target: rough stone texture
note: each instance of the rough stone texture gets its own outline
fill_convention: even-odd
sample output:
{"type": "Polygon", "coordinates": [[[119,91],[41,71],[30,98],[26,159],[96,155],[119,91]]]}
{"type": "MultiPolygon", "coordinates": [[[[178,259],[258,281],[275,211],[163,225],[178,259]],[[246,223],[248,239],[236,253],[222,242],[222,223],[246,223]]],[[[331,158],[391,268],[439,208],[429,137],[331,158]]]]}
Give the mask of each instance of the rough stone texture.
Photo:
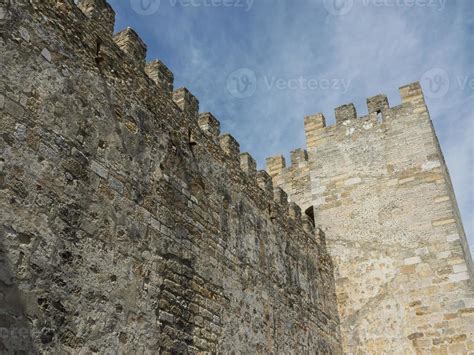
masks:
{"type": "Polygon", "coordinates": [[[185,87],[172,92],[173,74],[160,62],[144,63],[146,46],[132,29],[113,37],[114,12],[104,0],[83,0],[77,6],[70,0],[0,1],[0,299],[0,353],[192,353],[325,354],[329,353],[462,354],[474,351],[474,271],[449,176],[418,82],[401,88],[402,104],[391,109],[384,94],[368,99],[369,115],[358,119],[352,104],[336,108],[337,125],[327,128],[323,114],[305,117],[308,152],[299,149],[292,152],[290,168],[281,156],[268,160],[268,172],[256,171],[255,160],[247,153],[240,154],[238,142],[230,135],[219,136],[219,121],[209,113],[199,115],[199,102],[185,87]],[[336,281],[326,244],[336,266],[336,281]]]}
{"type": "Polygon", "coordinates": [[[343,105],[335,109],[335,113],[336,123],[339,124],[345,121],[355,119],[357,118],[357,115],[355,107],[352,103],[344,105],[343,105]]]}
{"type": "MultiPolygon", "coordinates": [[[[143,67],[145,64],[145,60],[147,48],[145,44],[134,30],[130,28],[127,28],[114,35],[114,40],[118,47],[131,58],[133,62],[135,62],[138,67],[143,67]]],[[[156,79],[153,75],[152,79],[156,79]]]]}
{"type": "Polygon", "coordinates": [[[367,99],[368,113],[371,114],[375,113],[378,114],[387,109],[389,109],[389,105],[388,100],[386,96],[382,94],[380,94],[367,99]]]}
{"type": "Polygon", "coordinates": [[[238,145],[229,135],[220,140],[226,153],[212,134],[218,131],[214,119],[199,127],[198,101],[184,88],[173,93],[173,100],[161,84],[162,77],[147,77],[143,60],[145,46],[131,30],[115,38],[126,53],[113,41],[108,10],[106,27],[94,21],[106,5],[104,1],[81,1],[87,16],[70,0],[17,1],[0,3],[1,24],[0,51],[0,306],[0,353],[156,353],[169,354],[202,353],[314,354],[341,353],[333,267],[324,244],[323,234],[299,219],[296,206],[284,207],[275,202],[269,177],[259,172],[256,180],[250,158],[243,161],[247,171],[242,171],[238,145]]]}
{"type": "Polygon", "coordinates": [[[174,76],[172,72],[166,67],[166,65],[159,60],[154,60],[146,65],[145,70],[146,74],[163,90],[164,94],[171,96],[173,91],[174,76]]]}
{"type": "Polygon", "coordinates": [[[310,174],[307,150],[298,149],[291,152],[291,166],[287,168],[283,156],[279,156],[267,158],[267,170],[272,178],[273,186],[282,187],[287,193],[290,201],[298,204],[303,212],[304,213],[308,211],[308,209],[313,209],[310,180],[310,174]]]}
{"type": "Polygon", "coordinates": [[[111,6],[104,0],[78,0],[77,2],[79,7],[83,12],[91,21],[94,26],[102,26],[101,30],[105,34],[113,32],[114,28],[115,20],[115,13],[111,6]]]}
{"type": "Polygon", "coordinates": [[[243,172],[244,171],[250,177],[255,180],[257,172],[256,166],[256,162],[252,156],[248,153],[243,153],[241,154],[240,155],[240,166],[243,172]]]}
{"type": "Polygon", "coordinates": [[[326,127],[325,118],[323,114],[319,113],[314,115],[305,117],[304,120],[304,126],[306,138],[306,143],[308,150],[312,150],[315,146],[318,136],[319,129],[326,127]]]}
{"type": "Polygon", "coordinates": [[[213,137],[218,137],[220,134],[220,122],[211,114],[213,113],[202,113],[199,117],[198,122],[200,127],[202,131],[213,137]]]}
{"type": "Polygon", "coordinates": [[[474,277],[472,261],[449,176],[419,84],[415,83],[401,88],[402,105],[389,109],[385,96],[379,95],[368,100],[370,115],[354,119],[355,109],[348,104],[335,111],[339,118],[336,125],[327,127],[321,114],[305,118],[305,127],[309,152],[309,167],[284,169],[272,174],[274,186],[285,188],[290,198],[305,208],[310,194],[316,221],[326,231],[328,247],[335,263],[336,287],[344,352],[360,354],[465,354],[474,352],[474,277]],[[310,184],[299,181],[299,175],[306,176],[309,171],[311,178],[310,184]],[[294,190],[296,184],[310,187],[309,191],[294,190]]]}

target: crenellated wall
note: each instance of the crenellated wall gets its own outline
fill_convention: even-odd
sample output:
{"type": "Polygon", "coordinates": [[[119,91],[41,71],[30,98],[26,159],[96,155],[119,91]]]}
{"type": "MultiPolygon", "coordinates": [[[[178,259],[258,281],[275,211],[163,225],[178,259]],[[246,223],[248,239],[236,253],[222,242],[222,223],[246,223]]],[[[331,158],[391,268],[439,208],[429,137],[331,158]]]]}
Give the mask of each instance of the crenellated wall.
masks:
{"type": "Polygon", "coordinates": [[[258,170],[250,153],[240,153],[239,143],[229,134],[220,135],[220,122],[210,113],[199,114],[199,101],[185,88],[173,91],[173,73],[160,61],[145,62],[146,45],[131,28],[113,35],[114,12],[104,0],[80,0],[77,7],[72,0],[1,2],[0,101],[0,353],[26,352],[57,353],[277,353],[288,354],[341,352],[332,262],[326,250],[323,233],[301,218],[301,210],[296,204],[287,202],[286,192],[274,187],[268,173],[258,170]]]}
{"type": "Polygon", "coordinates": [[[335,264],[336,286],[344,351],[348,353],[465,354],[474,351],[474,280],[473,265],[448,172],[424,99],[419,82],[400,88],[401,105],[390,108],[386,95],[378,95],[367,99],[368,116],[358,117],[353,103],[344,105],[335,109],[336,124],[328,127],[323,113],[305,117],[305,125],[309,162],[299,171],[293,167],[285,169],[280,158],[267,159],[267,169],[272,174],[275,185],[293,192],[292,186],[303,183],[297,175],[310,175],[310,183],[303,182],[307,189],[289,197],[307,206],[308,197],[314,207],[315,222],[327,233],[327,245],[335,264]]]}
{"type": "MultiPolygon", "coordinates": [[[[283,188],[289,195],[289,200],[299,205],[304,213],[313,206],[312,201],[310,179],[310,174],[308,158],[308,154],[306,150],[302,149],[297,149],[290,152],[291,164],[288,168],[284,158],[282,155],[266,158],[266,168],[271,177],[275,186],[283,188]]],[[[314,215],[312,221],[314,224],[314,215]]]]}

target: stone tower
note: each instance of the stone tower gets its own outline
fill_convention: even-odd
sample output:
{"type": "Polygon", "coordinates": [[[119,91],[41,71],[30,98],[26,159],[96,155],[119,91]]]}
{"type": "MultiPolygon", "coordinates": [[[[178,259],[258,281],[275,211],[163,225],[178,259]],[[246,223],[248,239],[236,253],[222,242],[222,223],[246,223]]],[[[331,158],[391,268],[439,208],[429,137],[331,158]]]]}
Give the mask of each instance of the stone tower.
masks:
{"type": "Polygon", "coordinates": [[[308,152],[300,149],[291,153],[292,166],[287,168],[282,156],[267,159],[267,170],[273,178],[274,185],[286,190],[291,200],[298,203],[326,233],[328,248],[335,264],[336,288],[344,350],[348,353],[445,353],[462,354],[474,349],[474,277],[472,262],[449,175],[419,83],[414,83],[400,88],[401,105],[390,108],[386,95],[378,95],[367,100],[368,116],[358,118],[353,104],[344,105],[335,109],[336,124],[327,127],[322,113],[304,118],[308,152]]]}

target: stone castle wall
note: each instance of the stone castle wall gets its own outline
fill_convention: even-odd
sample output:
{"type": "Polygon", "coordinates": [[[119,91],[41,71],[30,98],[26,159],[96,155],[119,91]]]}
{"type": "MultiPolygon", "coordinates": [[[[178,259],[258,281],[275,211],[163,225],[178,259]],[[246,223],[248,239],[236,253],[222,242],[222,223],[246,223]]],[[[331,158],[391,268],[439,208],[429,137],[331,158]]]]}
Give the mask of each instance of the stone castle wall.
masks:
{"type": "MultiPolygon", "coordinates": [[[[449,176],[419,84],[415,83],[400,89],[402,104],[391,109],[386,96],[380,95],[368,99],[369,116],[358,118],[353,104],[347,104],[336,109],[336,124],[327,128],[323,114],[306,117],[305,124],[309,160],[310,190],[295,196],[310,195],[317,224],[322,226],[327,234],[327,244],[335,264],[336,286],[344,351],[348,353],[445,354],[464,354],[474,350],[474,303],[473,268],[470,254],[449,176]]],[[[275,185],[291,191],[288,176],[297,176],[298,172],[285,169],[273,174],[275,185]]],[[[276,171],[273,164],[276,158],[269,158],[268,172],[276,171]]],[[[300,174],[308,174],[306,165],[300,174]]]]}
{"type": "Polygon", "coordinates": [[[299,149],[291,153],[291,166],[287,167],[282,156],[267,159],[268,172],[258,171],[250,153],[240,153],[239,143],[229,134],[221,135],[219,121],[210,113],[199,113],[199,101],[186,89],[173,90],[173,73],[159,60],[145,63],[146,45],[131,28],[113,35],[114,11],[104,0],[81,0],[78,7],[70,0],[0,1],[0,353],[24,350],[31,352],[260,353],[377,353],[467,353],[474,350],[474,292],[472,263],[449,175],[418,83],[401,88],[402,104],[391,109],[383,94],[368,99],[369,115],[358,119],[353,104],[336,108],[336,125],[327,128],[323,114],[305,117],[307,151],[299,149]],[[312,215],[323,230],[314,229],[312,215]]]}
{"type": "Polygon", "coordinates": [[[288,204],[285,192],[272,186],[271,177],[263,171],[257,172],[255,162],[249,154],[240,154],[238,142],[229,135],[219,135],[219,121],[210,113],[198,114],[199,101],[186,89],[172,90],[173,74],[159,61],[145,63],[146,46],[131,28],[112,36],[114,12],[103,0],[81,0],[78,7],[70,0],[0,1],[0,155],[0,354],[17,351],[57,353],[275,353],[290,354],[341,353],[333,267],[320,232],[316,234],[296,204],[288,204]]]}
{"type": "Polygon", "coordinates": [[[307,151],[302,149],[296,149],[290,153],[291,161],[291,165],[287,168],[285,158],[281,155],[268,158],[266,162],[267,167],[267,171],[272,178],[274,186],[283,187],[289,196],[289,200],[297,204],[301,208],[302,212],[306,212],[308,209],[313,207],[311,191],[310,168],[307,151]]]}

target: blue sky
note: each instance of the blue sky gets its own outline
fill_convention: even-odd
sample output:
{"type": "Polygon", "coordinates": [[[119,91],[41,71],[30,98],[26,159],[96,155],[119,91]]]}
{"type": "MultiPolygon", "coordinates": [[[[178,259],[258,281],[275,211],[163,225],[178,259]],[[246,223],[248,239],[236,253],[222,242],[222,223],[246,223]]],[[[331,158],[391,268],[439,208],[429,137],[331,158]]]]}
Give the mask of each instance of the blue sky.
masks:
{"type": "Polygon", "coordinates": [[[290,150],[305,146],[303,116],[323,111],[330,125],[334,120],[334,107],[353,101],[360,116],[367,113],[365,99],[379,93],[387,94],[392,107],[400,103],[398,88],[414,81],[421,81],[429,108],[448,164],[468,237],[474,251],[473,157],[474,117],[473,111],[474,93],[474,2],[465,0],[187,0],[108,0],[116,11],[116,30],[132,26],[148,44],[148,59],[160,58],[175,74],[175,87],[186,86],[200,101],[201,112],[212,111],[221,122],[223,132],[230,132],[240,142],[241,150],[250,152],[258,161],[259,168],[263,170],[266,157],[282,153],[288,158],[290,150]]]}

